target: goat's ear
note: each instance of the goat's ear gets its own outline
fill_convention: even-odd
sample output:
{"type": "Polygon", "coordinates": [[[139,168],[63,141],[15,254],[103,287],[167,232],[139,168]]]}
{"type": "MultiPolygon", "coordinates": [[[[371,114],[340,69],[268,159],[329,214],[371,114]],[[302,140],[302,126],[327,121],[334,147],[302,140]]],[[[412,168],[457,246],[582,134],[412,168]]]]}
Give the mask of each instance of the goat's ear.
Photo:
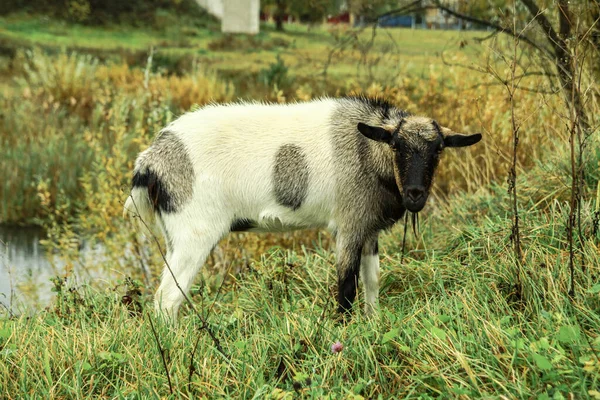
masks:
{"type": "Polygon", "coordinates": [[[440,127],[444,140],[444,147],[463,147],[470,146],[477,143],[481,140],[482,136],[480,133],[470,135],[466,135],[458,134],[454,132],[450,129],[445,127],[440,127]]]}
{"type": "Polygon", "coordinates": [[[390,144],[392,140],[392,134],[384,128],[371,126],[363,123],[358,123],[357,127],[358,131],[366,137],[373,140],[390,144]]]}
{"type": "Polygon", "coordinates": [[[482,139],[482,135],[478,132],[477,134],[467,135],[456,134],[450,135],[444,137],[444,147],[464,147],[473,145],[477,143],[482,139]]]}

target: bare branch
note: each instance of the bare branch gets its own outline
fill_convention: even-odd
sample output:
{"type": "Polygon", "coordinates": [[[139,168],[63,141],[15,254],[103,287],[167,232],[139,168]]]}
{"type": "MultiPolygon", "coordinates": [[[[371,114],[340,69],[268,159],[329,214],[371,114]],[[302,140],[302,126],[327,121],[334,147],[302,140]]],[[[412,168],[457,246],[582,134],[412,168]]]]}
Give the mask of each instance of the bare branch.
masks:
{"type": "MultiPolygon", "coordinates": [[[[553,57],[553,55],[551,51],[545,47],[533,41],[533,40],[519,32],[511,28],[502,26],[492,22],[480,19],[464,14],[455,11],[441,4],[439,0],[435,0],[435,6],[432,8],[437,8],[457,18],[491,28],[519,39],[525,42],[536,49],[540,51],[547,56],[553,57]]],[[[429,9],[433,7],[425,7],[429,9]]]]}
{"type": "MultiPolygon", "coordinates": [[[[438,0],[434,0],[432,5],[420,6],[421,1],[416,1],[406,6],[386,12],[375,17],[369,22],[376,23],[381,18],[393,15],[416,13],[425,11],[429,9],[439,9],[457,18],[491,28],[498,32],[507,34],[514,37],[518,38],[541,52],[548,57],[554,58],[553,52],[549,49],[526,36],[508,27],[505,27],[495,23],[457,12],[445,6],[438,0]]],[[[483,39],[485,40],[490,37],[483,39]]]]}
{"type": "Polygon", "coordinates": [[[473,38],[473,40],[479,43],[481,43],[495,37],[496,36],[501,32],[496,30],[494,31],[492,31],[492,33],[486,36],[482,37],[477,37],[473,38]]]}
{"type": "Polygon", "coordinates": [[[371,22],[377,22],[381,18],[382,18],[394,15],[403,14],[408,14],[422,11],[426,9],[426,7],[421,6],[421,0],[416,0],[409,4],[399,8],[388,11],[375,17],[371,22]]]}
{"type": "MultiPolygon", "coordinates": [[[[544,90],[537,88],[532,87],[522,86],[516,84],[514,89],[516,89],[528,92],[541,94],[554,95],[560,91],[558,89],[554,90],[544,90]]],[[[489,82],[483,83],[470,86],[468,89],[475,89],[479,87],[485,86],[487,87],[501,85],[506,85],[510,80],[499,80],[501,81],[489,82]]]]}
{"type": "Polygon", "coordinates": [[[149,313],[147,315],[150,323],[151,329],[157,345],[160,354],[167,378],[169,387],[170,393],[173,394],[173,389],[169,371],[163,348],[162,349],[158,335],[156,331],[151,317],[149,313]]]}

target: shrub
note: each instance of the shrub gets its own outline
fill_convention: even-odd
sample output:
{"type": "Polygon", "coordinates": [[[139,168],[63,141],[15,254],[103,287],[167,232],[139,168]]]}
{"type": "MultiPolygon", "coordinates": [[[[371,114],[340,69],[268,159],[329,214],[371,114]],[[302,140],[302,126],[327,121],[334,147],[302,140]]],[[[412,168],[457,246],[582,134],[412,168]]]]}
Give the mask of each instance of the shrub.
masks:
{"type": "MultiPolygon", "coordinates": [[[[129,67],[121,63],[100,64],[98,60],[88,55],[62,53],[56,56],[50,56],[36,50],[29,52],[20,52],[13,64],[21,70],[15,82],[16,89],[0,94],[0,173],[4,178],[0,184],[0,191],[4,193],[0,207],[0,223],[44,221],[55,208],[67,207],[59,219],[64,220],[75,212],[84,210],[88,195],[81,181],[97,162],[109,156],[116,145],[130,163],[143,144],[147,144],[151,137],[165,125],[170,115],[183,113],[196,104],[202,105],[212,101],[230,101],[233,96],[233,86],[217,78],[215,74],[199,66],[185,76],[166,76],[129,67]],[[46,204],[42,207],[37,193],[39,184],[44,184],[44,200],[46,204]],[[116,136],[115,130],[126,128],[125,136],[116,136]],[[90,137],[102,144],[91,146],[90,137]]],[[[120,173],[123,177],[128,174],[124,168],[120,173]]]]}
{"type": "Polygon", "coordinates": [[[212,27],[218,26],[218,21],[210,15],[193,0],[132,0],[128,1],[112,0],[66,0],[3,0],[0,4],[0,15],[24,11],[37,14],[45,14],[54,18],[69,20],[79,23],[102,25],[121,23],[144,27],[154,27],[160,30],[177,22],[193,26],[212,27]]]}
{"type": "Polygon", "coordinates": [[[210,50],[217,51],[244,51],[248,52],[260,50],[273,50],[279,48],[286,48],[290,47],[291,43],[285,39],[277,37],[272,37],[262,34],[255,35],[233,34],[225,34],[216,38],[209,42],[208,47],[210,50]]]}
{"type": "Polygon", "coordinates": [[[281,89],[286,89],[290,85],[291,81],[290,77],[288,76],[288,72],[289,68],[285,64],[284,60],[278,54],[275,62],[270,64],[269,68],[261,70],[258,77],[259,81],[269,88],[274,87],[281,89]]]}

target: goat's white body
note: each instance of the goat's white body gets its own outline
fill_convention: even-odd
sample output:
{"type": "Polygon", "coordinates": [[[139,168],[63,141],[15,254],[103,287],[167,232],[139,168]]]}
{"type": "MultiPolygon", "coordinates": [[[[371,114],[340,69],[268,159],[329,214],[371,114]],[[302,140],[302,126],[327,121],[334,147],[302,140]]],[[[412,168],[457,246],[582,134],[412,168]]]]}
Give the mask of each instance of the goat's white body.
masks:
{"type": "Polygon", "coordinates": [[[365,138],[356,130],[359,122],[398,126],[405,113],[388,105],[359,99],[326,99],[304,103],[280,105],[253,103],[213,105],[185,114],[166,127],[150,148],[140,154],[136,162],[132,193],[124,209],[149,221],[155,217],[165,236],[168,248],[167,263],[155,300],[158,309],[175,316],[197,273],[212,249],[224,235],[240,226],[247,230],[270,232],[312,227],[328,228],[336,232],[339,280],[338,297],[341,309],[347,309],[354,299],[356,279],[359,270],[365,290],[365,308],[370,314],[376,307],[379,287],[378,232],[398,220],[405,211],[393,171],[393,152],[388,146],[365,138]]]}
{"type": "Polygon", "coordinates": [[[158,309],[174,317],[188,292],[195,276],[214,246],[227,232],[249,230],[269,232],[312,227],[326,227],[336,232],[338,287],[338,311],[349,311],[356,296],[356,284],[360,274],[365,291],[365,309],[370,314],[377,306],[379,279],[378,234],[402,218],[407,208],[416,213],[425,205],[440,152],[445,147],[467,147],[481,140],[481,135],[458,135],[429,118],[413,116],[380,99],[357,98],[325,99],[285,105],[250,103],[209,106],[182,116],[165,128],[150,147],[138,156],[132,182],[133,189],[125,205],[125,213],[137,214],[149,224],[153,219],[164,233],[167,245],[167,262],[155,300],[158,309]]]}
{"type": "Polygon", "coordinates": [[[206,218],[207,209],[212,210],[228,224],[237,215],[257,222],[260,226],[252,231],[272,231],[311,227],[323,227],[334,228],[333,216],[335,203],[335,180],[332,141],[328,133],[334,102],[328,99],[317,102],[275,106],[256,103],[221,106],[212,106],[184,115],[165,129],[177,134],[189,151],[196,176],[192,201],[186,207],[184,212],[176,217],[182,219],[181,225],[186,224],[189,219],[206,218]],[[279,204],[273,194],[271,175],[276,151],[285,144],[295,144],[311,151],[306,153],[311,179],[311,187],[300,209],[294,210],[279,204]],[[201,210],[203,216],[195,215],[195,210],[201,210]]]}

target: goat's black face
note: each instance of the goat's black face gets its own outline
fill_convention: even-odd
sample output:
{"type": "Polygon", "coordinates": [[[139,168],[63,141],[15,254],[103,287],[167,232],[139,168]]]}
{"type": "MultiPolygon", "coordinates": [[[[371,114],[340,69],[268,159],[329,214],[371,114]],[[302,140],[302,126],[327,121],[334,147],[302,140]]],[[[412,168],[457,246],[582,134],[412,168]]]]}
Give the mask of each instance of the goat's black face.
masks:
{"type": "Polygon", "coordinates": [[[356,126],[362,134],[371,139],[389,144],[394,152],[394,161],[399,188],[402,194],[404,206],[410,211],[415,213],[422,210],[429,195],[434,174],[442,151],[447,147],[461,147],[473,145],[481,140],[481,134],[467,135],[456,134],[447,128],[440,127],[434,120],[427,118],[410,116],[401,120],[394,126],[375,127],[360,123],[356,126]]]}
{"type": "Polygon", "coordinates": [[[434,173],[439,161],[439,157],[443,148],[443,141],[440,135],[432,140],[428,140],[420,138],[407,139],[403,137],[397,137],[392,146],[395,151],[395,161],[401,183],[404,205],[410,212],[417,212],[421,211],[425,204],[429,194],[434,173]]]}

